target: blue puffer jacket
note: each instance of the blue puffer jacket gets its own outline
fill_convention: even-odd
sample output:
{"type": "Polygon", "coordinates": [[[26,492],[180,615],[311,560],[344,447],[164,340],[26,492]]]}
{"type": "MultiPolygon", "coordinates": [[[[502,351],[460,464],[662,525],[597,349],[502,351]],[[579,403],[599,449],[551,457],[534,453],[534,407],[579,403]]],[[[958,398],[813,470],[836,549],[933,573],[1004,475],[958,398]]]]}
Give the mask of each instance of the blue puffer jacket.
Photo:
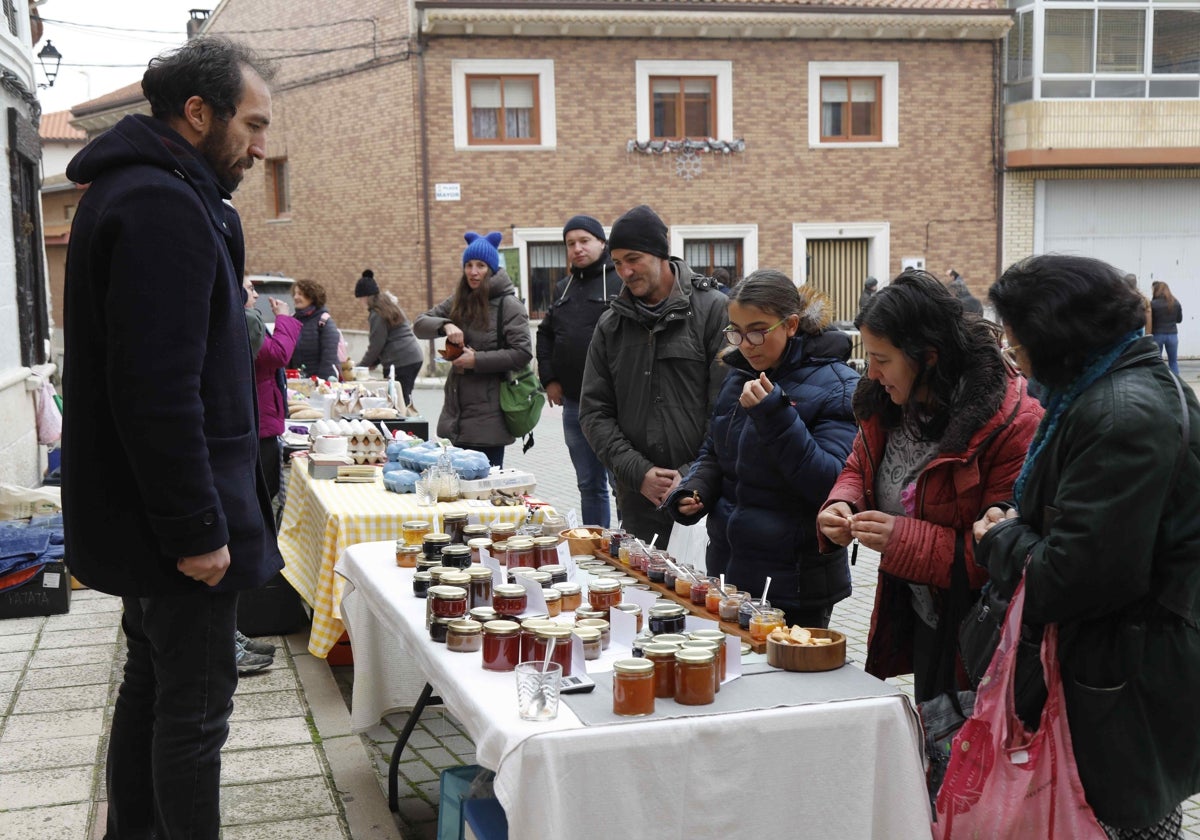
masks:
{"type": "Polygon", "coordinates": [[[834,329],[814,335],[800,334],[790,340],[780,366],[765,373],[775,387],[763,401],[748,411],[738,403],[746,381],[759,376],[737,350],[724,357],[731,368],[716,403],[708,436],[692,468],[666,503],[676,521],[690,525],[700,517],[684,517],[676,510],[681,496],[697,492],[705,507],[709,539],[707,562],[709,575],[726,574],[726,581],[759,597],[766,577],[773,577],[768,598],[789,601],[802,608],[828,606],[850,595],[850,578],[845,549],[822,555],[817,550],[816,515],[843,467],[857,432],[851,402],[859,377],[845,362],[851,349],[849,337],[834,329]]]}

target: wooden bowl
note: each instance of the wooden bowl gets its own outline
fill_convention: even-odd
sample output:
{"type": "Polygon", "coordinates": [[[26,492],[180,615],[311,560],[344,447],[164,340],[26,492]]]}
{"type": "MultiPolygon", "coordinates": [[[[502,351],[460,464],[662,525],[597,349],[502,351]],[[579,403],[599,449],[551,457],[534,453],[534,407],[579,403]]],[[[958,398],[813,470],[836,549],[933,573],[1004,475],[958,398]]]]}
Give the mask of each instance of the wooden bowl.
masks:
{"type": "Polygon", "coordinates": [[[787,671],[812,672],[834,670],[843,666],[846,660],[846,644],[845,635],[839,631],[816,628],[808,628],[813,637],[834,639],[831,644],[816,646],[793,645],[777,642],[768,637],[767,642],[767,660],[770,665],[787,671]]]}
{"type": "Polygon", "coordinates": [[[597,549],[607,550],[606,541],[603,536],[604,528],[600,526],[579,526],[593,533],[591,537],[585,538],[571,536],[567,533],[577,529],[565,529],[559,532],[559,537],[567,541],[572,555],[593,555],[597,549]]]}

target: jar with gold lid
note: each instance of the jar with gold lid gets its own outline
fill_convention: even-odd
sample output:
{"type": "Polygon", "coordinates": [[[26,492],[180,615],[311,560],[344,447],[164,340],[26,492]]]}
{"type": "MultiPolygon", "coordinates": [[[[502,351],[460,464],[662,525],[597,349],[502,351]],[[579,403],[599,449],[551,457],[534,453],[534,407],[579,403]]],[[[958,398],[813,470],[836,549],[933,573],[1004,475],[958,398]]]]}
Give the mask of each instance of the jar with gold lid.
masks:
{"type": "Polygon", "coordinates": [[[577,621],[576,627],[590,627],[599,630],[601,634],[601,643],[602,649],[608,649],[611,638],[611,625],[607,620],[596,618],[581,619],[577,621]]]}
{"type": "Polygon", "coordinates": [[[515,617],[524,612],[527,606],[527,595],[524,587],[519,584],[501,584],[493,587],[492,598],[492,606],[500,616],[515,617]]]}
{"type": "Polygon", "coordinates": [[[423,553],[420,546],[407,545],[403,540],[397,540],[395,544],[395,554],[396,566],[403,568],[416,568],[418,559],[423,558],[423,553]]]}
{"type": "Polygon", "coordinates": [[[407,545],[421,547],[424,536],[432,530],[429,522],[425,520],[409,520],[401,522],[402,539],[407,545]]]}
{"type": "Polygon", "coordinates": [[[470,524],[463,525],[463,541],[469,545],[471,539],[480,538],[489,538],[490,526],[478,523],[470,524]]]}
{"type": "Polygon", "coordinates": [[[441,551],[441,557],[442,565],[460,569],[464,569],[471,564],[471,551],[468,546],[460,544],[447,544],[441,551]]]}
{"type": "Polygon", "coordinates": [[[538,571],[550,576],[550,585],[567,582],[568,576],[566,566],[556,563],[539,566],[538,571]]]}
{"type": "Polygon", "coordinates": [[[533,538],[515,536],[507,539],[508,568],[521,567],[536,568],[533,538]]]}
{"type": "Polygon", "coordinates": [[[679,645],[656,642],[652,642],[642,645],[643,656],[654,663],[655,689],[655,696],[661,698],[674,698],[675,686],[675,653],[680,649],[679,645]]]}
{"type": "Polygon", "coordinates": [[[585,660],[595,660],[600,658],[603,649],[600,628],[582,626],[577,625],[572,630],[573,634],[580,639],[585,660]]]}
{"type": "Polygon", "coordinates": [[[642,658],[628,658],[617,660],[613,666],[613,713],[622,716],[641,716],[652,714],[655,709],[655,664],[649,660],[642,658]]]}
{"type": "Polygon", "coordinates": [[[536,629],[536,634],[541,646],[533,648],[538,655],[531,657],[538,660],[544,659],[546,652],[546,647],[553,638],[554,646],[550,653],[550,661],[559,663],[562,668],[562,676],[570,676],[572,672],[572,627],[549,622],[542,626],[536,629]]]}
{"type": "Polygon", "coordinates": [[[483,668],[492,671],[513,671],[520,660],[520,627],[516,622],[501,620],[487,621],[483,626],[483,668]]]}
{"type": "Polygon", "coordinates": [[[454,652],[472,652],[479,651],[482,646],[482,624],[477,621],[464,619],[450,622],[447,626],[447,635],[446,642],[448,650],[454,652]]]}
{"type": "Polygon", "coordinates": [[[552,583],[552,588],[558,590],[561,596],[561,608],[565,611],[573,611],[579,608],[582,603],[582,590],[580,584],[572,582],[563,582],[561,583],[552,583]]]}
{"type": "Polygon", "coordinates": [[[493,542],[500,541],[504,541],[516,534],[516,524],[511,522],[495,522],[490,525],[489,537],[493,542]]]}
{"type": "Polygon", "coordinates": [[[492,541],[485,536],[468,539],[467,544],[471,552],[471,562],[475,564],[479,564],[483,563],[481,550],[485,550],[491,553],[492,545],[492,541]]]}
{"type": "Polygon", "coordinates": [[[468,514],[465,512],[448,512],[442,515],[442,525],[443,531],[449,535],[451,544],[465,544],[465,540],[463,530],[468,523],[468,514]]]}
{"type": "Polygon", "coordinates": [[[601,578],[590,583],[588,587],[588,598],[589,604],[592,609],[605,612],[621,602],[621,585],[617,580],[601,578]]]}
{"type": "Polygon", "coordinates": [[[542,594],[546,604],[548,616],[552,618],[560,615],[562,607],[561,604],[561,593],[552,588],[542,588],[542,594]]]}
{"type": "Polygon", "coordinates": [[[534,536],[532,540],[534,548],[534,566],[538,568],[545,566],[558,564],[558,554],[557,547],[560,541],[554,536],[534,536]]]}
{"type": "Polygon", "coordinates": [[[675,679],[675,702],[684,705],[707,705],[714,702],[717,680],[717,665],[714,653],[710,650],[684,648],[675,653],[676,664],[675,679]]]}
{"type": "Polygon", "coordinates": [[[426,559],[431,560],[441,560],[441,550],[450,543],[450,538],[448,534],[442,533],[432,532],[424,535],[422,542],[422,548],[426,559]]]}
{"type": "Polygon", "coordinates": [[[466,569],[469,578],[470,604],[472,608],[482,606],[492,607],[493,571],[485,566],[472,565],[466,569]]]}

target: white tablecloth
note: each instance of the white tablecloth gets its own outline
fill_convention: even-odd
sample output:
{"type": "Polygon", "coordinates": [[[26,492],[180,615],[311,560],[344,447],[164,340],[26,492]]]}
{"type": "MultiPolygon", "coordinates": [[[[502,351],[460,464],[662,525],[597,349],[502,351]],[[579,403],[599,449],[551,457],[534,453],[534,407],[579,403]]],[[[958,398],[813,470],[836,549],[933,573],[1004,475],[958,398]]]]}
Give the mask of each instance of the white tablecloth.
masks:
{"type": "MultiPolygon", "coordinates": [[[[425,602],[411,595],[411,570],[396,568],[389,542],[350,546],[336,567],[355,592],[343,601],[343,612],[355,649],[354,725],[358,730],[374,724],[389,707],[388,697],[412,697],[426,679],[475,741],[477,762],[497,772],[495,791],[507,814],[510,836],[524,840],[621,837],[690,840],[697,837],[830,838],[929,838],[930,818],[922,764],[920,728],[908,699],[900,695],[714,715],[623,722],[614,725],[584,726],[564,702],[554,722],[530,723],[517,718],[514,675],[483,671],[477,654],[457,654],[429,641],[424,625],[425,602]],[[388,676],[380,656],[391,661],[409,661],[424,678],[388,676]],[[361,638],[389,639],[392,645],[358,644],[361,638]]],[[[589,664],[589,671],[610,669],[609,653],[604,661],[589,664]]]]}

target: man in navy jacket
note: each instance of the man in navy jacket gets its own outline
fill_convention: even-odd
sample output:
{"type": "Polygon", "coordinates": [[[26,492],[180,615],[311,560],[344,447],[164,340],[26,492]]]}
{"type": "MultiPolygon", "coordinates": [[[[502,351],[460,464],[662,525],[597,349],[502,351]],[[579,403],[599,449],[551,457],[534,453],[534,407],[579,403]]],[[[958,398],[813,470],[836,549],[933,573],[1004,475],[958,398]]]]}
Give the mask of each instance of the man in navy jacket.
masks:
{"type": "Polygon", "coordinates": [[[112,723],[107,764],[107,838],[218,838],[220,751],[226,739],[237,675],[234,643],[238,590],[260,586],[281,568],[264,480],[259,469],[253,370],[241,295],[244,249],[238,215],[226,201],[256,159],[263,159],[271,114],[270,71],[246,50],[223,39],[201,38],[151,62],[142,82],[154,116],[129,116],[85,147],[68,165],[68,177],[88,186],[73,223],[67,266],[65,317],[63,496],[67,561],[76,577],[94,589],[122,596],[128,656],[112,723]]]}

